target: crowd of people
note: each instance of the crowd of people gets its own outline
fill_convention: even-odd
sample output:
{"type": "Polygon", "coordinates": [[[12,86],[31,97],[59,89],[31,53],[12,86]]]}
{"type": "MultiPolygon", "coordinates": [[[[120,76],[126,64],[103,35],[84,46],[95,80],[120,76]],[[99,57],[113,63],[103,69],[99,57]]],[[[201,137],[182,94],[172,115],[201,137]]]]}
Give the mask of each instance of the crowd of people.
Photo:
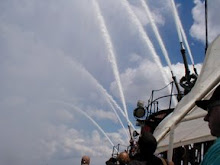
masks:
{"type": "MultiPolygon", "coordinates": [[[[115,158],[111,157],[110,159],[106,161],[106,165],[174,165],[174,163],[173,162],[169,162],[165,159],[154,154],[157,147],[157,142],[155,138],[152,133],[148,132],[143,132],[140,136],[137,143],[138,149],[136,153],[136,154],[131,156],[127,151],[122,152],[115,158]]],[[[220,165],[220,84],[215,90],[212,95],[210,99],[206,100],[199,100],[195,102],[196,105],[206,111],[207,111],[207,115],[204,118],[205,121],[207,121],[210,129],[211,134],[217,138],[214,144],[209,148],[207,152],[204,156],[203,160],[200,165],[220,165]]],[[[81,161],[81,165],[89,165],[90,163],[90,158],[86,156],[84,156],[81,161]]]]}
{"type": "Polygon", "coordinates": [[[141,136],[140,136],[137,144],[138,146],[138,150],[136,154],[132,156],[130,155],[129,157],[129,153],[125,151],[120,153],[117,158],[113,159],[114,158],[110,158],[107,162],[106,160],[106,165],[117,165],[115,164],[122,165],[173,165],[173,163],[171,162],[169,162],[161,157],[154,155],[154,153],[157,147],[157,142],[155,138],[152,133],[148,132],[143,132],[141,136]]]}

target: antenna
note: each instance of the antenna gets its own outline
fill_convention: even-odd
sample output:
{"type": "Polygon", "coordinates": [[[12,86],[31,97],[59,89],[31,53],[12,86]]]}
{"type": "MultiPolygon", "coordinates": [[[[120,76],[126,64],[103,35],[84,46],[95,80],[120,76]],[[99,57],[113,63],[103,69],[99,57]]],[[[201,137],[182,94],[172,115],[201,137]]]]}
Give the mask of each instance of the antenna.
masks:
{"type": "Polygon", "coordinates": [[[205,0],[205,25],[206,37],[206,41],[205,45],[206,43],[205,50],[205,55],[208,47],[208,23],[207,16],[208,18],[208,13],[207,0],[205,0]]]}

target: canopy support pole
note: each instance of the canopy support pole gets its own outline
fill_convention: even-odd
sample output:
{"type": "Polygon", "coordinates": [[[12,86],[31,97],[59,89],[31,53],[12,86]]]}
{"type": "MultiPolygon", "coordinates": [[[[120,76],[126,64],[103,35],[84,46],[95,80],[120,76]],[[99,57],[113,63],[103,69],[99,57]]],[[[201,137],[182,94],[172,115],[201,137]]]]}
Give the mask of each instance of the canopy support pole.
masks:
{"type": "Polygon", "coordinates": [[[168,161],[171,162],[172,162],[173,152],[173,146],[174,134],[175,124],[173,124],[170,129],[169,143],[168,154],[168,161]]]}

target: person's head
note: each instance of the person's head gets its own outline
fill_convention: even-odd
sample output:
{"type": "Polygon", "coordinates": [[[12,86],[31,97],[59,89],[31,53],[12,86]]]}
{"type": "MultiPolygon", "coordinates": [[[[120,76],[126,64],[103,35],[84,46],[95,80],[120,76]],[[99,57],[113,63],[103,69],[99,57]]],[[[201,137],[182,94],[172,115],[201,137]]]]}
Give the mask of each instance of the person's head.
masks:
{"type": "Polygon", "coordinates": [[[81,160],[81,165],[89,165],[90,163],[90,157],[86,156],[83,156],[81,160]]]}
{"type": "Polygon", "coordinates": [[[140,151],[141,154],[146,154],[144,155],[149,156],[153,155],[157,147],[157,142],[155,138],[152,134],[153,133],[147,132],[143,132],[141,136],[139,137],[138,144],[140,151]]]}
{"type": "Polygon", "coordinates": [[[130,162],[129,154],[128,153],[124,151],[125,152],[121,152],[117,157],[118,162],[119,160],[120,165],[128,164],[129,160],[130,162]]]}
{"type": "Polygon", "coordinates": [[[212,95],[210,99],[208,100],[202,100],[196,101],[196,105],[204,110],[206,110],[208,112],[206,116],[205,115],[204,120],[208,122],[209,123],[209,127],[212,135],[218,137],[220,137],[220,84],[215,90],[212,95]]]}

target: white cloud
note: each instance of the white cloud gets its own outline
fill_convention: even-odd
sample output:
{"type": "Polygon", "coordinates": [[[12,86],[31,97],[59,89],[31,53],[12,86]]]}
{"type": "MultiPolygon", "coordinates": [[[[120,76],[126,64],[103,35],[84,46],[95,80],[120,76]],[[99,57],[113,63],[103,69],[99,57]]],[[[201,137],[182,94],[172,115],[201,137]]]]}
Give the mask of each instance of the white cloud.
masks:
{"type": "MultiPolygon", "coordinates": [[[[137,100],[146,100],[150,97],[151,91],[151,90],[156,89],[156,88],[165,86],[164,81],[161,77],[161,72],[155,63],[145,60],[138,66],[140,67],[133,69],[129,68],[124,72],[126,73],[121,74],[121,78],[123,86],[123,88],[127,102],[134,104],[135,101],[135,104],[137,100]]],[[[117,89],[116,82],[112,82],[111,89],[116,96],[118,95],[118,91],[117,89]]]]}
{"type": "MultiPolygon", "coordinates": [[[[201,42],[205,43],[205,15],[204,2],[203,2],[199,0],[194,0],[195,6],[192,11],[193,19],[194,19],[194,23],[192,26],[190,30],[190,34],[198,40],[203,41],[201,42]]],[[[208,2],[208,32],[209,42],[213,41],[214,38],[216,38],[216,36],[220,34],[220,23],[219,18],[220,12],[218,8],[218,7],[220,4],[220,2],[217,0],[213,0],[208,2]]]]}
{"type": "MultiPolygon", "coordinates": [[[[149,20],[147,16],[147,14],[144,8],[141,4],[133,4],[132,6],[132,3],[134,3],[133,1],[131,4],[132,9],[135,13],[138,18],[144,27],[145,26],[148,24],[149,24],[149,20]]],[[[152,9],[149,7],[150,13],[151,11],[152,18],[155,22],[156,23],[162,25],[164,25],[165,21],[165,19],[162,13],[163,9],[164,6],[160,5],[162,6],[155,8],[152,9]]],[[[148,6],[150,5],[147,3],[144,4],[148,6]]],[[[168,3],[163,3],[166,4],[168,3]]]]}
{"type": "Polygon", "coordinates": [[[107,111],[102,109],[100,110],[91,110],[87,111],[89,115],[98,119],[105,119],[103,120],[107,119],[111,119],[109,120],[116,122],[118,121],[114,112],[110,111],[107,111]]]}
{"type": "Polygon", "coordinates": [[[193,8],[192,12],[194,20],[194,24],[192,26],[190,30],[191,35],[200,40],[204,42],[205,40],[205,30],[204,26],[205,22],[204,15],[205,11],[204,13],[204,3],[200,2],[202,1],[197,0],[193,2],[197,5],[193,8]]]}
{"type": "Polygon", "coordinates": [[[130,57],[130,61],[133,62],[139,62],[140,63],[142,59],[142,57],[135,53],[133,54],[131,54],[130,57]]]}

